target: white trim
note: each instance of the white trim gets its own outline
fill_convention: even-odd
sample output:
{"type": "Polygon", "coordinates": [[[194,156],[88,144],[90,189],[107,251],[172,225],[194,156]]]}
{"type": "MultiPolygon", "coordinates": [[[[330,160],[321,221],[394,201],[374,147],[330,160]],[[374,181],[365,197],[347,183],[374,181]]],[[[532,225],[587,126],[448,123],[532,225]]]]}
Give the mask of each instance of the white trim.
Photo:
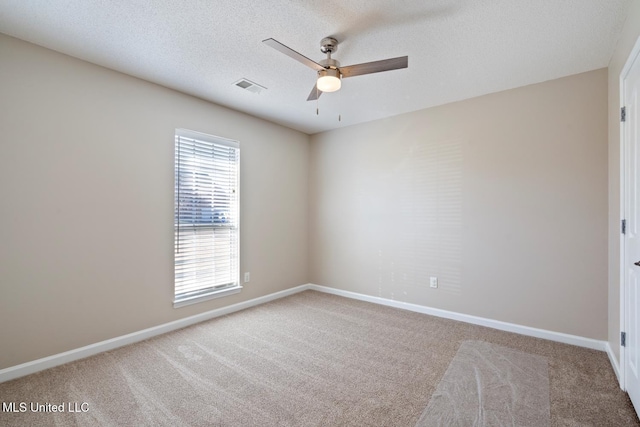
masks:
{"type": "MultiPolygon", "coordinates": [[[[626,327],[626,313],[625,272],[624,264],[625,256],[625,236],[620,232],[618,234],[619,256],[619,310],[620,314],[619,323],[619,333],[618,337],[614,337],[614,342],[620,343],[620,332],[625,331],[626,327]]],[[[626,210],[625,205],[626,201],[625,192],[626,191],[625,180],[626,169],[625,164],[623,123],[620,122],[619,162],[620,176],[620,192],[619,196],[620,200],[618,226],[620,226],[623,219],[625,219],[626,210]]],[[[622,390],[626,390],[625,379],[625,365],[626,355],[625,348],[620,345],[619,348],[620,357],[619,370],[619,385],[622,390]]],[[[620,77],[620,104],[622,104],[624,99],[622,79],[622,74],[620,77]]]]}
{"type": "Polygon", "coordinates": [[[618,361],[613,352],[609,342],[606,342],[606,351],[615,374],[620,384],[620,367],[618,361]]]}
{"type": "Polygon", "coordinates": [[[309,289],[345,297],[374,303],[398,308],[444,318],[455,320],[528,336],[569,344],[596,350],[605,351],[607,342],[578,336],[519,325],[445,310],[414,304],[361,294],[328,287],[311,284],[309,289]]]}
{"type": "Polygon", "coordinates": [[[193,297],[178,299],[180,300],[174,300],[173,307],[178,308],[194,304],[213,299],[224,297],[235,294],[241,292],[242,286],[236,284],[234,287],[227,288],[210,292],[206,294],[193,297]]]}
{"type": "MultiPolygon", "coordinates": [[[[619,282],[620,304],[619,308],[620,314],[620,331],[626,331],[627,327],[626,316],[627,318],[626,310],[625,271],[625,241],[624,236],[621,232],[619,235],[619,249],[620,253],[619,264],[619,282]]],[[[625,143],[625,134],[623,121],[619,125],[620,132],[619,132],[620,190],[620,216],[618,224],[626,217],[626,188],[625,184],[626,168],[625,143]]],[[[624,82],[636,59],[640,53],[640,36],[638,38],[626,61],[620,73],[619,80],[619,109],[625,106],[624,82]]],[[[621,389],[626,391],[626,360],[627,356],[625,347],[620,346],[619,376],[618,377],[621,389]]],[[[619,337],[614,337],[614,342],[619,342],[619,337]]]]}
{"type": "Polygon", "coordinates": [[[0,383],[94,355],[192,325],[204,321],[262,304],[307,290],[313,290],[377,304],[394,307],[411,311],[488,327],[500,330],[603,351],[607,351],[615,372],[619,375],[619,370],[607,342],[556,332],[529,327],[435,308],[381,298],[313,284],[306,284],[271,294],[185,318],[83,347],[0,370],[0,383]]]}
{"type": "Polygon", "coordinates": [[[309,289],[307,284],[296,287],[217,309],[167,323],[79,348],[0,370],[0,383],[47,369],[91,356],[126,345],[134,343],[204,321],[258,305],[291,295],[309,289]]]}
{"type": "Polygon", "coordinates": [[[219,144],[234,148],[240,148],[239,141],[226,138],[208,134],[200,132],[182,128],[175,128],[175,135],[190,139],[205,141],[206,142],[219,144]]]}

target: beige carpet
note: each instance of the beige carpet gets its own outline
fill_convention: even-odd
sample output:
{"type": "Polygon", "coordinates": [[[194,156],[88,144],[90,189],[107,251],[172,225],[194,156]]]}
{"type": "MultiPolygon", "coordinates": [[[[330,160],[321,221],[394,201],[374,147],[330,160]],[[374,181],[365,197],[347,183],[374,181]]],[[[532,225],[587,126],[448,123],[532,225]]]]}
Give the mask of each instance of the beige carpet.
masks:
{"type": "Polygon", "coordinates": [[[286,298],[30,376],[0,384],[0,401],[26,405],[26,413],[0,412],[0,425],[163,426],[415,426],[421,418],[451,363],[465,341],[485,342],[543,359],[547,365],[550,426],[636,426],[640,424],[626,395],[620,390],[605,353],[499,331],[311,291],[286,298]],[[31,403],[63,405],[64,412],[31,412],[31,403]],[[81,412],[69,413],[68,404],[81,412]]]}
{"type": "Polygon", "coordinates": [[[548,365],[547,358],[527,353],[482,341],[467,340],[463,342],[440,382],[429,403],[418,422],[417,427],[447,426],[452,427],[483,426],[527,426],[550,427],[550,406],[548,365]]]}

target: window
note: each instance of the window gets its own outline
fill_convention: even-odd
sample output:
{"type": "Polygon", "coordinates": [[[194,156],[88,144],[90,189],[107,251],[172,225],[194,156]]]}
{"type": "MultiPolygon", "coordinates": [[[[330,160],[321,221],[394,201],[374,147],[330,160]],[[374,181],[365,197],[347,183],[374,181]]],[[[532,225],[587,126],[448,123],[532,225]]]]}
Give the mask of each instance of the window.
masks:
{"type": "Polygon", "coordinates": [[[174,215],[175,291],[174,308],[204,300],[240,292],[239,276],[239,144],[234,141],[177,128],[175,136],[175,204],[174,215]]]}

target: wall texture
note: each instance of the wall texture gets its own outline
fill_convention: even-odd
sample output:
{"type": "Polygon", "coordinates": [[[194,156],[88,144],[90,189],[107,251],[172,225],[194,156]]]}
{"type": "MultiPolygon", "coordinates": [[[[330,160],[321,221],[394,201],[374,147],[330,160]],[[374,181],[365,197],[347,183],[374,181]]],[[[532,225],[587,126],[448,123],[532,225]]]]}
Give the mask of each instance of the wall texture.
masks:
{"type": "Polygon", "coordinates": [[[308,282],[308,184],[309,144],[307,135],[23,42],[0,34],[0,153],[0,320],[0,369],[292,287],[308,282]],[[173,309],[173,149],[175,128],[184,128],[238,140],[241,146],[241,270],[250,271],[252,280],[239,294],[177,309],[173,309]]]}
{"type": "Polygon", "coordinates": [[[507,322],[603,340],[607,335],[607,70],[603,69],[312,136],[310,191],[310,276],[313,283],[507,322]],[[439,288],[429,288],[429,276],[439,277],[439,288]]]}
{"type": "Polygon", "coordinates": [[[608,326],[608,341],[618,360],[620,356],[619,346],[620,328],[620,222],[621,215],[620,208],[620,123],[619,118],[620,110],[620,74],[634,45],[640,34],[640,0],[632,1],[629,12],[615,51],[611,59],[608,69],[608,116],[609,126],[608,139],[609,143],[608,152],[609,184],[608,188],[609,198],[609,234],[608,259],[609,265],[608,284],[608,301],[609,307],[608,326]]]}

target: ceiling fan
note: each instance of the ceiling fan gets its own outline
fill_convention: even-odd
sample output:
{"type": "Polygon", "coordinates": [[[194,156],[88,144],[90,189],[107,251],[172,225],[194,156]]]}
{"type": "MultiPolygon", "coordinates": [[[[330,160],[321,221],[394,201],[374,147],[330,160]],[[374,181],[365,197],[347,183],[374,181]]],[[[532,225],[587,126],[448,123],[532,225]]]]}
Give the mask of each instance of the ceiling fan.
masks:
{"type": "Polygon", "coordinates": [[[326,37],[321,40],[321,52],[327,54],[327,58],[317,62],[310,59],[272,38],[267,39],[262,41],[267,45],[277,50],[311,68],[317,71],[318,78],[316,84],[309,95],[307,101],[317,100],[323,92],[333,92],[339,90],[341,86],[341,79],[361,75],[406,68],[408,67],[408,56],[399,57],[347,66],[340,66],[339,61],[331,58],[331,54],[337,51],[338,45],[338,41],[332,37],[326,37]]]}

